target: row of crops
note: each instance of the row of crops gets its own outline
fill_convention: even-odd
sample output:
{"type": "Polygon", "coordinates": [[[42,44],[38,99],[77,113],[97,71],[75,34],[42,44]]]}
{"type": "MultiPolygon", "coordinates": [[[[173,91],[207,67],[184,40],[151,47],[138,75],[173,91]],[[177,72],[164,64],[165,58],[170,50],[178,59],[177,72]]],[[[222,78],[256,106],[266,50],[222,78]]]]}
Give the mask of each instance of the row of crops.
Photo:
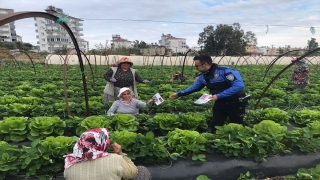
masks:
{"type": "Polygon", "coordinates": [[[118,142],[133,160],[137,163],[160,163],[169,164],[179,158],[206,161],[206,157],[214,152],[221,156],[234,157],[243,157],[256,161],[266,161],[268,157],[280,154],[289,154],[296,151],[307,153],[317,152],[320,148],[320,82],[317,78],[317,74],[311,70],[311,83],[305,89],[300,91],[292,89],[293,85],[290,79],[291,72],[284,73],[268,90],[258,105],[259,109],[254,110],[257,100],[269,82],[284,66],[278,65],[274,66],[263,81],[265,65],[240,66],[236,67],[241,73],[245,82],[247,92],[251,97],[245,119],[246,127],[230,123],[218,128],[215,134],[209,133],[211,114],[212,102],[202,105],[196,105],[192,103],[204,93],[208,93],[205,88],[199,92],[173,100],[168,99],[169,94],[184,89],[193,83],[193,77],[196,71],[193,67],[185,66],[184,73],[188,80],[181,84],[178,80],[172,84],[169,82],[172,72],[181,70],[181,66],[167,67],[154,66],[134,67],[141,77],[149,80],[150,84],[138,84],[139,99],[146,101],[158,92],[165,100],[161,105],[141,110],[141,115],[137,117],[126,115],[117,115],[111,118],[104,115],[113,102],[103,105],[102,100],[102,93],[106,82],[103,78],[103,72],[107,70],[108,66],[99,66],[94,69],[94,81],[89,69],[86,70],[90,111],[91,116],[86,117],[85,101],[80,70],[78,66],[68,66],[67,75],[67,88],[68,102],[71,114],[68,115],[64,95],[62,65],[50,65],[44,72],[44,67],[38,63],[36,67],[37,75],[33,71],[32,66],[26,65],[19,70],[12,66],[3,66],[0,70],[0,120],[0,148],[1,160],[0,179],[10,176],[36,176],[46,178],[59,176],[63,170],[63,155],[71,152],[74,144],[81,133],[87,129],[98,127],[106,127],[111,130],[112,141],[118,142]]]}

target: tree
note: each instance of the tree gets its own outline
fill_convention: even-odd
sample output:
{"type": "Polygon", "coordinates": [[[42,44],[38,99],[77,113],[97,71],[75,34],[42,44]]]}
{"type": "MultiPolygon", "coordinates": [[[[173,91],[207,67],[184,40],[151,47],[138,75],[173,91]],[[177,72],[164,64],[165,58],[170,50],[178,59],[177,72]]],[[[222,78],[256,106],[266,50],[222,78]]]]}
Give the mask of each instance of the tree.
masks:
{"type": "Polygon", "coordinates": [[[280,46],[278,50],[279,51],[279,55],[283,54],[284,52],[284,48],[283,50],[280,46]]]}
{"type": "Polygon", "coordinates": [[[136,41],[133,41],[132,46],[133,48],[137,48],[141,49],[144,48],[148,48],[148,46],[144,41],[140,41],[140,43],[138,40],[134,40],[136,41]]]}
{"type": "Polygon", "coordinates": [[[241,27],[239,23],[234,23],[233,26],[220,24],[214,30],[214,27],[210,25],[204,28],[204,32],[200,33],[199,36],[198,43],[201,48],[201,53],[206,53],[210,55],[223,55],[221,54],[230,55],[238,55],[237,53],[245,54],[245,47],[248,45],[257,45],[257,40],[255,34],[249,31],[245,34],[241,27]]]}
{"type": "Polygon", "coordinates": [[[247,45],[257,45],[257,38],[256,38],[254,33],[250,31],[246,32],[246,33],[244,38],[247,43],[247,45]]]}
{"type": "Polygon", "coordinates": [[[203,32],[199,34],[198,44],[202,50],[203,47],[204,48],[210,38],[213,38],[214,31],[214,27],[210,25],[204,28],[204,32],[203,32]]]}
{"type": "Polygon", "coordinates": [[[315,38],[311,38],[311,40],[308,40],[308,49],[314,49],[318,47],[318,41],[317,43],[315,38]]]}

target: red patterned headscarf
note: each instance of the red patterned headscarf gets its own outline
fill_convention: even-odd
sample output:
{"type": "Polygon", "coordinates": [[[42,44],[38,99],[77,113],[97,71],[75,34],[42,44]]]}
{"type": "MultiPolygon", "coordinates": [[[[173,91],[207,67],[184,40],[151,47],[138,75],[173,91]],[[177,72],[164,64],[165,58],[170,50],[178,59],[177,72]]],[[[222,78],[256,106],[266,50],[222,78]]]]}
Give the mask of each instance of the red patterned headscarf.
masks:
{"type": "Polygon", "coordinates": [[[65,158],[65,168],[68,168],[74,164],[79,162],[91,160],[103,157],[108,155],[107,149],[110,144],[110,135],[109,131],[105,128],[97,128],[89,130],[88,130],[83,133],[78,140],[73,149],[73,153],[64,156],[65,158]]]}

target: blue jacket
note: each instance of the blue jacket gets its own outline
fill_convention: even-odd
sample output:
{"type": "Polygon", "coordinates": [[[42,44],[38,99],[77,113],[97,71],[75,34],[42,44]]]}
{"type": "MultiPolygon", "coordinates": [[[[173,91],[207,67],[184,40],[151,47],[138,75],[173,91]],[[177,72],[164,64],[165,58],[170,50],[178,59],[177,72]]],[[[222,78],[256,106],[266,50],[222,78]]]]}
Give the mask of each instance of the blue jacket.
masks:
{"type": "Polygon", "coordinates": [[[211,94],[213,95],[217,95],[218,99],[222,99],[230,97],[234,95],[236,95],[244,90],[244,83],[240,74],[239,71],[233,69],[229,67],[223,66],[218,66],[217,64],[213,64],[209,70],[209,71],[205,72],[200,75],[198,80],[191,86],[186,89],[176,93],[179,96],[184,96],[200,90],[205,86],[209,89],[211,94]]]}

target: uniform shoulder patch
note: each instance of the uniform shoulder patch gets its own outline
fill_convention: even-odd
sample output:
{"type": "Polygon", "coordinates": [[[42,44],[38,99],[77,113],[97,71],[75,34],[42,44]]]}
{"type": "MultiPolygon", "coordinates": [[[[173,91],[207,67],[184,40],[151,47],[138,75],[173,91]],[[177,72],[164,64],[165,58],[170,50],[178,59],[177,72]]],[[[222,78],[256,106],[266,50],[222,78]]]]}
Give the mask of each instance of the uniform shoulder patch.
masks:
{"type": "Polygon", "coordinates": [[[234,81],[235,80],[235,76],[231,73],[227,75],[226,78],[226,79],[230,81],[234,81]]]}

